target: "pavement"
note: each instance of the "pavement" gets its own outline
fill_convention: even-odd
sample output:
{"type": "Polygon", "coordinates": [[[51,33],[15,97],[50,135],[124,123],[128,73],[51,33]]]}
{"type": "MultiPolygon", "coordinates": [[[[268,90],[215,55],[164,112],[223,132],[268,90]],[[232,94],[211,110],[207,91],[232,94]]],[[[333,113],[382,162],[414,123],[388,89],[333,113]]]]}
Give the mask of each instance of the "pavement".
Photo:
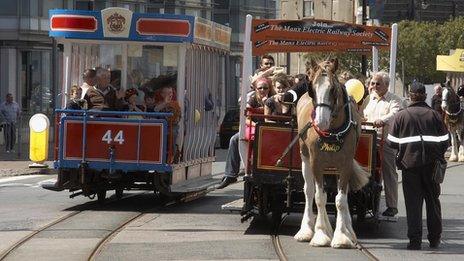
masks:
{"type": "MultiPolygon", "coordinates": [[[[19,150],[17,146],[15,151],[6,154],[5,148],[0,144],[0,178],[3,177],[39,174],[51,174],[55,173],[52,161],[46,161],[45,164],[49,166],[49,168],[43,169],[33,168],[29,168],[29,165],[33,163],[33,162],[29,160],[29,151],[28,144],[24,143],[19,150]]],[[[51,155],[49,155],[49,159],[52,159],[51,155]]]]}

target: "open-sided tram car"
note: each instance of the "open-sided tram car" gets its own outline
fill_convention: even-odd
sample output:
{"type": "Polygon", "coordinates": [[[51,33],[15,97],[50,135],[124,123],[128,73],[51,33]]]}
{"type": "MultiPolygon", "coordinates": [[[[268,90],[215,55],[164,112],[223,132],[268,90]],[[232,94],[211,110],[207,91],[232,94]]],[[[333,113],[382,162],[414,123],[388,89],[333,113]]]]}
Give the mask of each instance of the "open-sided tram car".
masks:
{"type": "MultiPolygon", "coordinates": [[[[139,189],[150,190],[166,197],[187,200],[203,195],[218,181],[212,178],[212,164],[215,158],[214,147],[218,122],[224,113],[225,71],[225,61],[228,54],[231,29],[201,18],[185,15],[134,13],[124,8],[108,8],[101,11],[50,10],[50,34],[63,49],[59,56],[62,60],[63,68],[61,72],[63,82],[62,94],[66,94],[72,85],[83,85],[82,74],[86,68],[100,67],[107,68],[121,77],[117,81],[125,89],[133,87],[142,80],[138,75],[143,75],[147,80],[161,76],[174,78],[175,94],[181,113],[180,120],[177,124],[170,121],[171,113],[140,113],[116,111],[96,111],[88,110],[72,111],[60,109],[56,111],[55,166],[58,171],[58,181],[53,190],[70,190],[71,196],[82,195],[92,197],[97,194],[99,200],[104,201],[107,190],[114,190],[119,198],[125,189],[139,189]]],[[[66,104],[66,96],[62,95],[62,106],[66,104]]]]}
{"type": "MultiPolygon", "coordinates": [[[[254,116],[246,113],[246,94],[251,82],[244,76],[242,83],[242,91],[240,129],[240,146],[241,156],[245,161],[247,172],[245,179],[244,196],[244,204],[241,211],[242,221],[256,214],[263,215],[271,213],[279,221],[283,212],[302,211],[304,207],[303,178],[301,172],[300,152],[297,143],[283,159],[283,164],[276,164],[288,145],[297,134],[296,119],[289,119],[290,124],[274,123],[257,123],[253,137],[246,141],[246,117],[254,116]]],[[[392,28],[352,24],[336,21],[310,19],[294,20],[255,19],[249,14],[246,21],[243,57],[243,75],[252,75],[252,57],[269,53],[314,52],[346,52],[368,54],[372,52],[373,72],[378,71],[378,48],[390,48],[390,89],[395,85],[395,74],[397,30],[397,24],[393,24],[392,28]]],[[[363,220],[367,213],[377,218],[380,194],[382,189],[380,172],[381,158],[378,154],[383,143],[377,141],[376,131],[363,129],[359,141],[356,154],[356,160],[372,174],[369,182],[364,188],[357,192],[349,192],[349,199],[350,213],[356,214],[359,221],[363,220]]],[[[325,169],[324,178],[324,187],[328,195],[327,204],[328,212],[333,212],[335,199],[337,192],[337,168],[325,169]]]]}
{"type": "MultiPolygon", "coordinates": [[[[288,116],[288,123],[258,122],[250,142],[251,149],[248,154],[249,175],[244,178],[244,203],[241,214],[245,219],[255,215],[264,216],[271,213],[275,220],[280,220],[281,214],[287,212],[303,212],[305,201],[303,189],[304,183],[303,176],[301,172],[301,161],[298,142],[282,160],[281,165],[277,163],[287,146],[297,134],[296,121],[288,116]]],[[[376,218],[378,211],[381,190],[380,161],[378,150],[377,134],[375,130],[363,128],[359,141],[356,153],[356,159],[371,175],[369,183],[360,191],[349,193],[349,199],[350,213],[356,214],[358,221],[363,221],[367,214],[376,218]]],[[[334,213],[335,209],[334,203],[337,192],[337,169],[331,167],[324,172],[324,188],[327,192],[328,198],[327,211],[334,213]]],[[[252,117],[264,117],[261,115],[248,114],[252,117]]]]}

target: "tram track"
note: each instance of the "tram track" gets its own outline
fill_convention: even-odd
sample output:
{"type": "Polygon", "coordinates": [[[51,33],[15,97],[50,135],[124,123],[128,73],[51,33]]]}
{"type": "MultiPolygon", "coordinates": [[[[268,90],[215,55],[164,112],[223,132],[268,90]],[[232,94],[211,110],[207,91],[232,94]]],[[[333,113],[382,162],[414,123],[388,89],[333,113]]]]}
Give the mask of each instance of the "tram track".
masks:
{"type": "MultiPolygon", "coordinates": [[[[281,239],[279,236],[282,232],[285,233],[282,228],[285,221],[288,216],[289,215],[285,215],[281,220],[279,224],[273,229],[271,229],[270,234],[271,243],[272,243],[275,252],[279,260],[284,261],[290,260],[286,253],[283,246],[281,239]]],[[[358,242],[355,247],[356,247],[355,250],[360,252],[365,256],[371,261],[379,261],[380,259],[375,256],[371,251],[358,242]]]]}
{"type": "Polygon", "coordinates": [[[285,215],[281,220],[275,229],[272,229],[270,235],[271,241],[275,251],[280,261],[287,261],[288,259],[284,251],[279,235],[282,225],[287,217],[289,215],[285,215]]]}
{"type": "MultiPolygon", "coordinates": [[[[0,261],[6,260],[11,254],[36,236],[40,233],[46,231],[51,228],[80,214],[89,211],[87,210],[77,210],[69,213],[43,226],[22,238],[0,254],[0,261]]],[[[128,219],[102,239],[94,249],[88,260],[95,260],[90,258],[96,257],[95,255],[101,248],[102,245],[108,241],[108,239],[115,235],[121,230],[128,224],[139,217],[140,217],[147,212],[141,212],[128,219]]],[[[110,204],[115,202],[119,202],[137,196],[147,193],[143,193],[138,193],[129,195],[120,199],[115,198],[106,202],[106,204],[110,204]]]]}

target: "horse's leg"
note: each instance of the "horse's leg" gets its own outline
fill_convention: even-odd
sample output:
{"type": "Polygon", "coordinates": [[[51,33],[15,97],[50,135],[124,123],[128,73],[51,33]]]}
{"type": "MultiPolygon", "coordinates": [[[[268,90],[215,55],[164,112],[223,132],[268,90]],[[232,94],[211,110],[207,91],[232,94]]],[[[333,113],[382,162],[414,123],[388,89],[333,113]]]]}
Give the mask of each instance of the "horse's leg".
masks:
{"type": "Polygon", "coordinates": [[[458,137],[457,142],[459,144],[458,157],[458,161],[460,162],[464,162],[464,142],[463,137],[464,139],[464,134],[463,129],[459,128],[457,132],[458,137]]]}
{"type": "Polygon", "coordinates": [[[315,200],[317,207],[318,212],[317,215],[315,227],[315,233],[309,245],[316,246],[330,246],[331,241],[333,236],[333,232],[327,213],[326,209],[327,195],[323,188],[323,178],[321,174],[321,177],[316,177],[315,180],[316,187],[315,200]]]}
{"type": "Polygon", "coordinates": [[[352,227],[352,222],[351,217],[349,211],[349,207],[347,198],[348,188],[348,184],[343,184],[339,180],[338,193],[335,200],[337,210],[336,227],[331,245],[334,248],[354,248],[357,241],[356,236],[352,227]]]}
{"type": "Polygon", "coordinates": [[[451,142],[451,153],[449,159],[449,161],[453,162],[458,160],[458,150],[456,133],[453,129],[451,132],[450,130],[451,142]]]}
{"type": "Polygon", "coordinates": [[[307,241],[309,242],[312,238],[314,234],[314,215],[313,210],[314,188],[314,177],[310,170],[309,165],[309,158],[302,155],[301,157],[302,161],[302,171],[305,183],[304,186],[305,201],[305,205],[304,212],[301,224],[300,229],[294,238],[301,242],[303,241],[307,241]]]}

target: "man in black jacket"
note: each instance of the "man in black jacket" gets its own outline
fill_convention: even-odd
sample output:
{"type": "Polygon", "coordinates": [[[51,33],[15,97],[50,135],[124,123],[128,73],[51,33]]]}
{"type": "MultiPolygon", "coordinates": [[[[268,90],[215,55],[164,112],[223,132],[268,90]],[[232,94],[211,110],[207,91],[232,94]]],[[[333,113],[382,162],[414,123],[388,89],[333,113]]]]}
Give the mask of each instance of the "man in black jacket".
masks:
{"type": "Polygon", "coordinates": [[[413,250],[417,250],[421,249],[422,237],[422,208],[424,199],[426,204],[427,218],[428,238],[431,248],[435,248],[439,247],[442,230],[441,205],[439,200],[440,190],[440,184],[434,182],[432,176],[435,163],[439,160],[444,160],[444,154],[449,144],[449,134],[442,120],[440,113],[434,110],[424,102],[426,97],[425,88],[423,84],[415,82],[411,86],[409,92],[409,96],[412,102],[407,108],[398,112],[391,127],[387,140],[388,145],[398,150],[396,162],[398,168],[402,170],[403,183],[403,191],[405,199],[406,210],[408,229],[408,237],[410,241],[407,248],[413,250]]]}

